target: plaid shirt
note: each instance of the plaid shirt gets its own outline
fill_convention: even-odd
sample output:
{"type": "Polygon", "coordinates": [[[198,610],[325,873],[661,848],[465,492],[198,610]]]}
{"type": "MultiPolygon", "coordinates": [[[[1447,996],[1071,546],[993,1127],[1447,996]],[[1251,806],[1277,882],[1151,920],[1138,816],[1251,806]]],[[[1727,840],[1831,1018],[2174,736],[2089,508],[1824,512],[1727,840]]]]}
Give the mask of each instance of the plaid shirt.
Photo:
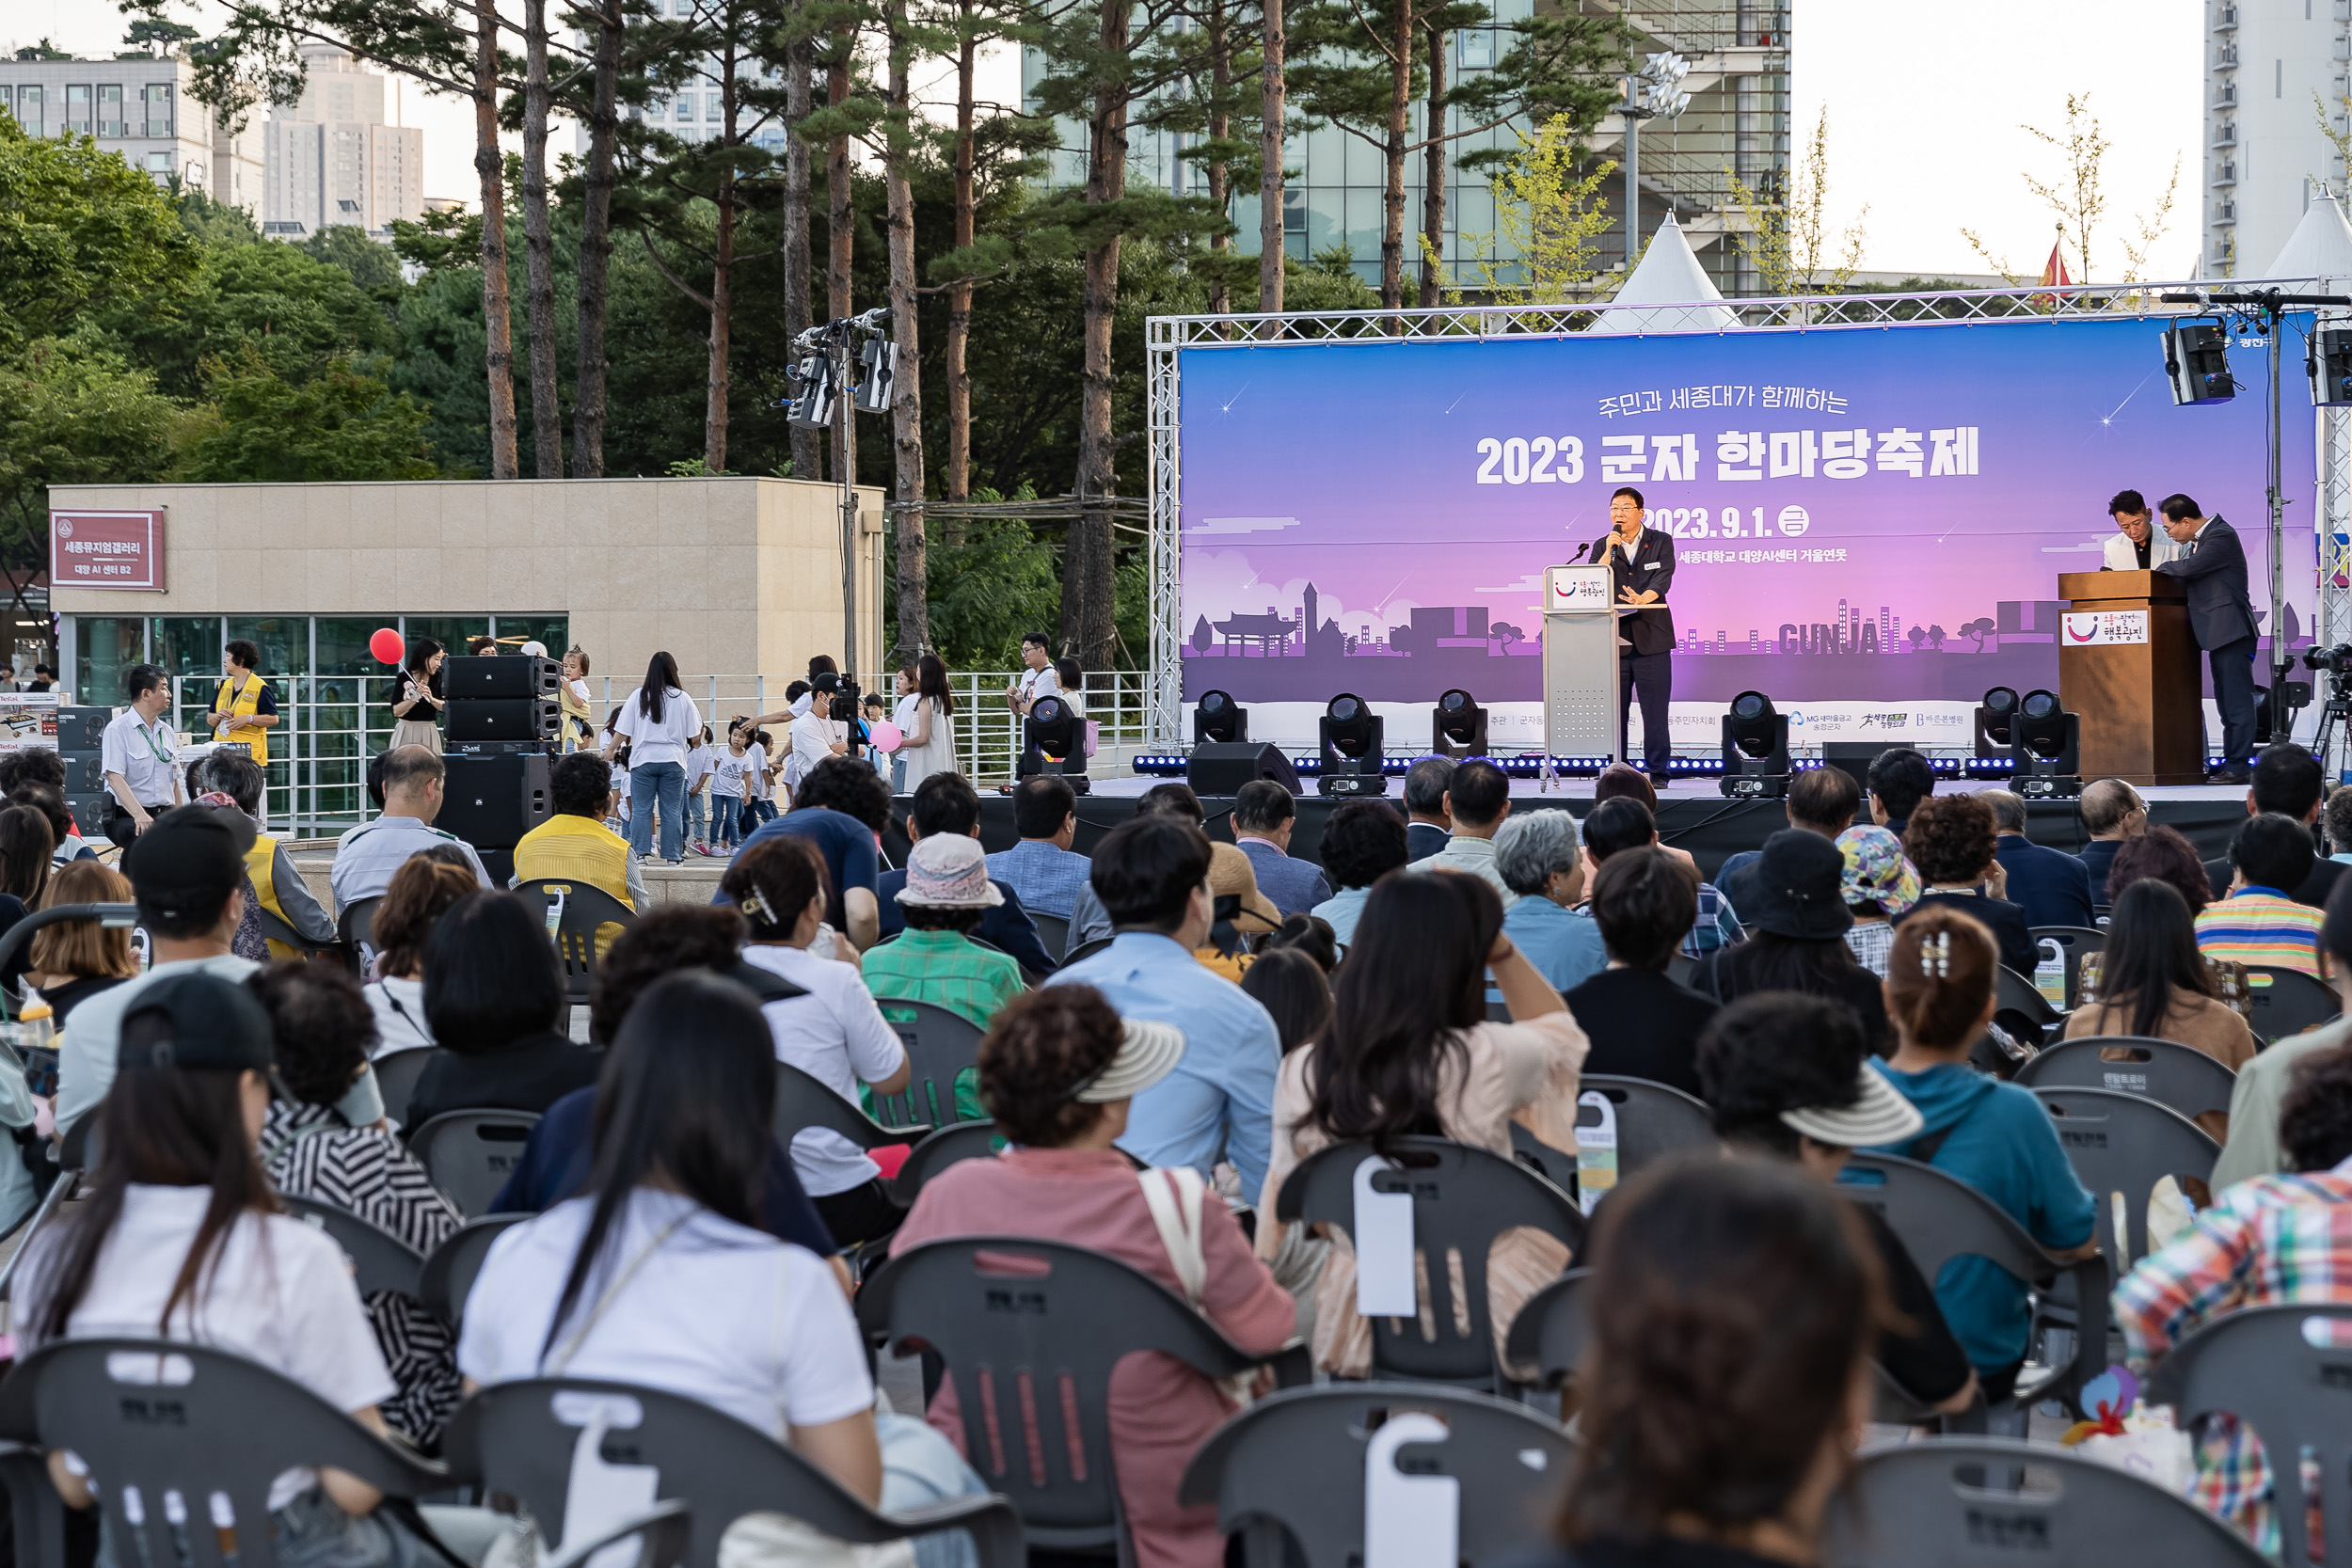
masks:
{"type": "Polygon", "coordinates": [[[876,998],[922,1002],[947,1008],[985,1030],[997,1011],[1025,990],[1018,963],[1008,955],[977,946],[955,931],[921,931],[910,927],[893,941],[876,945],[864,955],[860,967],[868,989],[876,998]]]}
{"type": "MultiPolygon", "coordinates": [[[[2337,1171],[2256,1177],[2225,1189],[2187,1234],[2138,1263],[2116,1289],[2112,1303],[2133,1369],[2143,1373],[2187,1333],[2236,1308],[2302,1302],[2352,1303],[2352,1172],[2337,1171]]],[[[2280,1551],[2270,1468],[2252,1433],[2227,1413],[2210,1419],[2199,1449],[2193,1499],[2233,1525],[2274,1559],[2280,1551]]]]}
{"type": "Polygon", "coordinates": [[[1736,944],[1745,939],[1745,933],[1729,902],[1713,884],[1703,881],[1697,887],[1697,917],[1680,950],[1683,956],[1694,958],[1718,948],[1736,944]]]}
{"type": "Polygon", "coordinates": [[[1012,888],[1026,911],[1071,920],[1079,892],[1087,886],[1091,864],[1088,857],[1061,849],[1046,840],[1022,840],[1012,847],[985,856],[989,877],[1012,888]]]}
{"type": "Polygon", "coordinates": [[[2322,979],[2318,942],[2324,911],[2296,903],[2274,888],[2251,887],[2211,904],[2195,917],[2198,946],[2207,957],[2251,966],[2294,970],[2322,979]]]}

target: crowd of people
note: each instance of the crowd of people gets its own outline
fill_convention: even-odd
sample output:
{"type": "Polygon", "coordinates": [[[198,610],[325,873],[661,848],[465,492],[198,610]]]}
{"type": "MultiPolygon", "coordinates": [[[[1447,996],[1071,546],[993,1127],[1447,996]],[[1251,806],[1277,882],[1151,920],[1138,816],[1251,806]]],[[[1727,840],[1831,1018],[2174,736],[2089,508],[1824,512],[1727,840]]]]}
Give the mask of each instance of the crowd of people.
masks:
{"type": "MultiPolygon", "coordinates": [[[[1162,1282],[1253,1355],[1302,1338],[1322,1378],[1375,1373],[1350,1231],[1278,1218],[1285,1180],[1329,1146],[1431,1135],[1512,1158],[1528,1137],[1577,1167],[1579,1095],[1599,1073],[1663,1084],[1703,1105],[1722,1148],[1664,1164],[1601,1199],[1581,1252],[1530,1227],[1495,1238],[1481,1294],[1498,1369],[1518,1307],[1571,1265],[1596,1271],[1579,1455],[1553,1522],[1563,1563],[1807,1562],[1877,1378],[1943,1414],[2008,1402],[2037,1329],[2026,1284],[1980,1259],[1924,1274],[1893,1226],[1834,1184],[1856,1150],[1916,1159],[1975,1189],[2060,1260],[2097,1249],[2098,1212],[2039,1099],[2009,1079],[2039,1044],[2001,1026],[2001,973],[2034,974],[2041,927],[2105,928],[2062,1035],[2174,1040],[2237,1075],[2204,1205],[2116,1281],[2112,1313],[2142,1371],[2202,1323],[2249,1305],[2352,1299],[2352,1022],[2265,1046],[2249,1024],[2252,976],[2292,969],[2352,993],[2352,798],[2291,744],[2263,752],[2225,861],[2208,866],[2120,780],[2085,791],[2081,855],[2032,844],[2023,800],[2000,789],[1940,795],[1919,752],[1884,752],[1861,781],[1827,766],[1796,778],[1784,829],[1707,877],[1660,829],[1657,795],[1638,770],[1609,769],[1588,812],[1523,808],[1491,762],[1423,758],[1403,795],[1338,804],[1309,846],[1296,800],[1271,782],[1243,786],[1221,838],[1186,785],[1160,784],[1107,829],[1084,828],[1063,778],[1016,781],[1009,847],[983,850],[979,793],[954,766],[956,705],[936,657],[901,672],[895,715],[834,719],[829,665],[781,712],[730,720],[723,759],[668,657],[552,774],[553,816],[516,851],[516,875],[582,882],[609,895],[583,1042],[540,905],[491,885],[472,849],[440,832],[435,654],[412,655],[403,739],[381,766],[385,816],[343,837],[332,879],[337,905],[375,898],[368,974],[272,949],[253,919],[263,909],[307,941],[334,927],[258,824],[259,768],[223,752],[163,790],[123,752],[129,846],[116,870],[66,847],[35,764],[0,762],[0,931],[40,906],[132,900],[152,948],[143,972],[120,931],[84,922],[47,927],[10,974],[61,1022],[53,1124],[101,1135],[87,1194],[27,1242],[12,1317],[20,1346],[100,1335],[201,1339],[253,1356],[370,1424],[430,1449],[469,1390],[543,1374],[636,1382],[700,1401],[790,1445],[856,1496],[891,1510],[983,1491],[990,1456],[967,1451],[958,1368],[934,1374],[921,1413],[880,1397],[852,1311],[853,1272],[929,1243],[985,1234],[1087,1246],[1162,1282]],[[536,1117],[494,1210],[529,1216],[493,1244],[459,1327],[397,1292],[358,1293],[330,1242],[283,1214],[279,1195],[332,1202],[427,1252],[461,1222],[409,1140],[437,1115],[482,1108],[536,1117]],[[941,1008],[981,1033],[976,1054],[922,1120],[993,1122],[1001,1149],[933,1172],[908,1203],[890,1178],[905,1149],[870,1149],[824,1126],[777,1127],[778,1078],[800,1074],[862,1108],[910,1091],[914,1066],[891,1005],[941,1008]],[[697,820],[730,857],[708,907],[647,900],[639,863],[682,857],[697,820]],[[844,736],[870,721],[903,742],[877,757],[844,736]],[[400,1056],[407,1098],[389,1117],[380,1085],[400,1056]]],[[[1124,1527],[1148,1568],[1216,1568],[1227,1553],[1213,1510],[1178,1504],[1184,1465],[1235,1407],[1228,1388],[1155,1355],[1114,1377],[1106,1417],[1124,1527]]],[[[291,1475],[272,1499],[279,1553],[358,1568],[412,1561],[419,1523],[353,1476],[291,1475]]],[[[2200,1435],[2197,1499],[2275,1550],[2272,1473],[2243,1426],[2216,1421],[2200,1435]]],[[[1008,701],[1017,709],[1065,689],[1040,636],[1008,701]]],[[[70,1503],[87,1504],[90,1481],[59,1453],[51,1475],[70,1503]]]]}

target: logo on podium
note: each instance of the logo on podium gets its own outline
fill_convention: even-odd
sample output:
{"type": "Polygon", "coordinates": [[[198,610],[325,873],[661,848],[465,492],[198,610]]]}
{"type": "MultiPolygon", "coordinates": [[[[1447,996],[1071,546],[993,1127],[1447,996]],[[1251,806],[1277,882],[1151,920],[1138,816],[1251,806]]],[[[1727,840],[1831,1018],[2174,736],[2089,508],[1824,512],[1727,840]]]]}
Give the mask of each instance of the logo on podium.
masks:
{"type": "Polygon", "coordinates": [[[2062,617],[2062,646],[2079,646],[2116,644],[2144,644],[2150,641],[2146,610],[2066,612],[2062,617]]]}

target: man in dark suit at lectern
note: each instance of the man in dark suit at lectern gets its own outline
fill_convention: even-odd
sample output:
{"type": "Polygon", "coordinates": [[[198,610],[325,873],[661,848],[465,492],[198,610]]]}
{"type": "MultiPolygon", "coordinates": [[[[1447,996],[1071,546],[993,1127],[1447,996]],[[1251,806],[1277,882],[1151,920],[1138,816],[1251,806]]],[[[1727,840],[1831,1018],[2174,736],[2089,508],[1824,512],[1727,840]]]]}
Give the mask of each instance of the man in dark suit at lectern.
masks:
{"type": "Polygon", "coordinates": [[[1642,492],[1629,486],[1615,489],[1610,502],[1612,531],[1596,543],[1591,560],[1613,568],[1615,599],[1620,608],[1642,607],[1619,618],[1620,754],[1624,751],[1630,705],[1638,690],[1645,721],[1645,761],[1654,788],[1663,788],[1671,777],[1672,746],[1670,729],[1671,660],[1675,639],[1672,612],[1666,604],[1676,566],[1672,535],[1645,527],[1645,510],[1642,492]]]}
{"type": "Polygon", "coordinates": [[[2207,774],[2208,782],[2249,783],[2256,721],[2253,673],[2257,631],[2248,587],[2247,561],[2235,531],[2218,515],[2208,519],[2193,499],[2176,492],[2160,504],[2166,534],[2184,548],[2179,559],[2154,566],[2153,570],[2185,581],[2192,630],[2199,645],[2207,651],[2215,697],[2222,723],[2221,766],[2207,774]]]}

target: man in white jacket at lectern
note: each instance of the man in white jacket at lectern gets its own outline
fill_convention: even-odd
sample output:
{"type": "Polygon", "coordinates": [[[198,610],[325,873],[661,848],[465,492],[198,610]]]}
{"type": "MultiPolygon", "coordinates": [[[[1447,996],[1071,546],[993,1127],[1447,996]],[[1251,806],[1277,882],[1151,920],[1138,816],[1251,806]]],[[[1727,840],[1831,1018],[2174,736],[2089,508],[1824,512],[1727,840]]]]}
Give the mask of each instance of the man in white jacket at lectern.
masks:
{"type": "Polygon", "coordinates": [[[2152,510],[2138,491],[2128,488],[2114,495],[2107,507],[2119,531],[2105,542],[2103,569],[2117,571],[2148,570],[2179,557],[2182,547],[2153,524],[2152,510]]]}

